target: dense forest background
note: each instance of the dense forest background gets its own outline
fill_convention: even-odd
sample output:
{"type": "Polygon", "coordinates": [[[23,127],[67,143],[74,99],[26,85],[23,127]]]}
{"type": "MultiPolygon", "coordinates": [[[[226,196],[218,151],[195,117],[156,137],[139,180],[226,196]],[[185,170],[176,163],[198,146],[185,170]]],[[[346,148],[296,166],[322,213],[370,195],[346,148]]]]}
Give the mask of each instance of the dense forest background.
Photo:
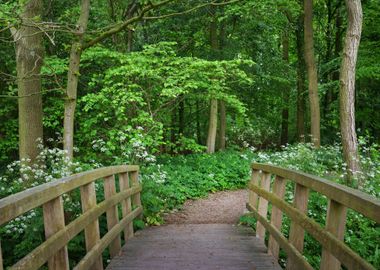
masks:
{"type": "MultiPolygon", "coordinates": [[[[380,197],[380,93],[380,6],[378,0],[348,1],[340,0],[290,1],[260,0],[205,1],[87,0],[78,1],[30,0],[26,1],[1,1],[0,9],[0,198],[36,185],[91,168],[117,164],[138,164],[142,166],[144,189],[143,200],[146,225],[161,224],[163,212],[179,207],[187,198],[196,198],[218,190],[244,187],[248,178],[248,168],[251,161],[268,162],[309,172],[365,191],[375,196],[380,197]],[[343,74],[347,45],[359,46],[357,60],[354,70],[354,86],[347,91],[343,74]],[[361,33],[346,35],[352,17],[347,8],[349,3],[361,3],[363,16],[361,33]]],[[[380,266],[379,245],[380,231],[377,225],[356,214],[348,217],[350,245],[375,265],[380,266]],[[360,229],[366,233],[355,234],[360,229]]],[[[0,236],[13,244],[4,250],[6,263],[10,264],[42,239],[40,234],[27,235],[24,230],[32,225],[40,232],[42,224],[34,220],[37,212],[0,229],[0,236]],[[18,245],[18,253],[11,255],[11,248],[18,245]]],[[[319,247],[309,236],[306,255],[314,266],[321,259],[312,252],[319,247]]],[[[326,199],[314,197],[311,212],[325,211],[326,199]]],[[[66,198],[72,212],[78,214],[79,204],[74,197],[66,198]]],[[[83,252],[78,243],[83,242],[83,235],[71,247],[72,254],[83,252]]]]}

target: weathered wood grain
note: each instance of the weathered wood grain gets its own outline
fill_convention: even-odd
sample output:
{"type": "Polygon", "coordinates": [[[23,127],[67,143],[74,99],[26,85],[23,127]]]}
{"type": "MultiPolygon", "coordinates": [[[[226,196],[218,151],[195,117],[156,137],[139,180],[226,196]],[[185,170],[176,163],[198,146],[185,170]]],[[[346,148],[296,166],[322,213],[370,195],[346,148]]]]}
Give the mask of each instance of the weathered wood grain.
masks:
{"type": "MultiPolygon", "coordinates": [[[[289,242],[301,253],[303,252],[304,242],[304,228],[295,221],[293,219],[291,222],[289,236],[289,242]]],[[[307,212],[309,189],[306,187],[296,183],[295,188],[294,195],[294,199],[293,206],[305,215],[307,212]]],[[[288,258],[286,269],[292,270],[295,266],[294,262],[293,262],[292,258],[288,258]]]]}
{"type": "Polygon", "coordinates": [[[140,215],[142,211],[142,207],[138,207],[133,210],[130,214],[125,217],[115,226],[109,231],[106,234],[93,248],[90,252],[88,252],[82,260],[78,264],[73,270],[86,270],[91,269],[91,267],[97,259],[101,256],[105,248],[111,244],[116,237],[120,236],[120,234],[124,229],[126,225],[133,221],[133,219],[140,215]]]}
{"type": "MultiPolygon", "coordinates": [[[[132,187],[134,186],[138,186],[139,184],[138,175],[138,171],[133,171],[129,173],[131,174],[130,175],[132,187]]],[[[140,193],[138,193],[132,196],[132,203],[133,207],[141,207],[141,197],[140,193]]],[[[140,219],[142,219],[142,212],[140,216],[137,217],[140,219]]]]}
{"type": "MultiPolygon", "coordinates": [[[[273,189],[273,193],[277,196],[282,199],[284,196],[285,192],[286,180],[280,176],[276,176],[274,182],[273,189]]],[[[281,231],[282,219],[282,211],[278,208],[275,206],[272,207],[271,220],[271,225],[278,229],[280,231],[281,231]]],[[[268,244],[268,251],[274,258],[278,260],[279,256],[279,245],[274,237],[270,233],[268,244]]]]}
{"type": "MultiPolygon", "coordinates": [[[[258,195],[254,192],[250,190],[248,192],[248,202],[257,209],[258,199],[258,195]]],[[[251,178],[250,183],[254,185],[259,185],[260,177],[261,176],[260,171],[256,170],[252,170],[251,178]]]]}
{"type": "Polygon", "coordinates": [[[225,224],[188,224],[186,225],[171,225],[156,227],[151,227],[136,233],[134,238],[130,239],[122,250],[121,256],[115,257],[107,268],[107,270],[122,270],[126,269],[137,270],[158,270],[162,269],[169,270],[175,270],[182,269],[191,270],[195,269],[202,270],[213,270],[218,269],[233,270],[265,270],[277,270],[281,269],[275,261],[272,256],[268,255],[265,247],[261,240],[256,238],[252,229],[241,226],[236,226],[225,224]]]}
{"type": "Polygon", "coordinates": [[[290,219],[300,225],[304,229],[322,245],[322,247],[328,251],[341,261],[341,263],[349,269],[361,269],[376,270],[373,266],[367,262],[342,242],[329,232],[328,232],[312,219],[304,215],[304,213],[279,198],[271,193],[261,188],[254,185],[249,185],[249,188],[256,192],[260,196],[264,197],[281,210],[288,215],[290,219]]]}
{"type": "Polygon", "coordinates": [[[288,239],[281,233],[281,231],[272,224],[271,224],[263,217],[259,214],[253,206],[248,203],[247,208],[255,218],[259,220],[263,225],[267,229],[271,236],[286,253],[295,263],[292,270],[312,270],[312,267],[295,247],[289,243],[288,239]]]}
{"type": "Polygon", "coordinates": [[[102,202],[84,213],[64,228],[50,237],[43,243],[9,269],[10,270],[33,270],[38,269],[54,254],[63,247],[74,237],[86,227],[93,222],[109,208],[124,200],[133,194],[141,191],[141,186],[137,186],[126,190],[125,190],[102,202]]]}
{"type": "MultiPolygon", "coordinates": [[[[267,216],[268,208],[268,201],[264,198],[259,196],[258,213],[262,216],[267,216]]],[[[261,180],[260,187],[268,191],[270,190],[270,186],[271,174],[267,173],[263,173],[261,180]]],[[[256,237],[261,238],[263,242],[265,238],[265,227],[259,222],[257,222],[256,227],[256,237]]]]}
{"type": "MultiPolygon", "coordinates": [[[[123,174],[119,174],[119,180],[120,190],[122,191],[127,189],[130,187],[129,178],[129,174],[127,173],[121,173],[123,174]]],[[[132,206],[131,199],[129,196],[127,199],[122,202],[122,213],[123,217],[127,216],[132,210],[132,206]]],[[[124,230],[124,239],[126,242],[129,238],[133,237],[134,232],[133,229],[133,224],[131,221],[124,230]]]]}
{"type": "MultiPolygon", "coordinates": [[[[109,208],[106,212],[107,224],[107,228],[109,232],[114,226],[115,226],[119,223],[119,219],[117,205],[113,205],[115,206],[109,208]]],[[[110,198],[116,194],[116,190],[115,179],[114,175],[106,177],[105,176],[104,183],[104,192],[105,199],[106,201],[109,197],[110,198]]],[[[117,235],[110,244],[109,248],[111,259],[115,256],[120,252],[121,248],[121,240],[120,235],[117,235]]]]}
{"type": "Polygon", "coordinates": [[[266,164],[253,163],[251,167],[256,170],[262,170],[282,177],[286,179],[290,179],[293,181],[320,193],[354,210],[379,223],[380,223],[380,200],[363,192],[316,176],[301,172],[266,164]]]}
{"type": "Polygon", "coordinates": [[[139,167],[134,165],[123,165],[121,166],[115,166],[102,168],[89,171],[63,178],[32,188],[26,190],[2,199],[0,199],[0,225],[5,223],[30,210],[40,206],[49,201],[56,198],[61,195],[79,187],[87,184],[97,179],[124,172],[138,171],[139,167]]]}
{"type": "MultiPolygon", "coordinates": [[[[96,183],[92,182],[86,185],[85,185],[80,188],[81,196],[82,212],[84,213],[90,210],[95,207],[97,203],[96,198],[95,184],[96,183]]],[[[97,218],[96,220],[85,227],[85,233],[86,251],[89,252],[96,244],[100,239],[100,235],[99,222],[97,218]]],[[[102,257],[98,257],[100,258],[92,265],[92,269],[97,270],[103,270],[103,264],[102,257]]]]}
{"type": "MultiPolygon", "coordinates": [[[[325,229],[334,235],[340,240],[343,241],[345,228],[347,211],[347,207],[335,201],[330,199],[329,202],[325,229]]],[[[320,268],[322,270],[340,270],[341,266],[340,262],[330,253],[324,249],[322,252],[322,256],[320,268]]]]}
{"type": "MultiPolygon", "coordinates": [[[[62,197],[60,196],[44,204],[43,208],[44,230],[46,239],[48,239],[52,236],[57,232],[65,228],[65,222],[63,204],[62,197]]],[[[48,266],[49,270],[68,270],[69,268],[68,253],[67,246],[63,246],[63,247],[50,257],[48,261],[48,266]]]]}

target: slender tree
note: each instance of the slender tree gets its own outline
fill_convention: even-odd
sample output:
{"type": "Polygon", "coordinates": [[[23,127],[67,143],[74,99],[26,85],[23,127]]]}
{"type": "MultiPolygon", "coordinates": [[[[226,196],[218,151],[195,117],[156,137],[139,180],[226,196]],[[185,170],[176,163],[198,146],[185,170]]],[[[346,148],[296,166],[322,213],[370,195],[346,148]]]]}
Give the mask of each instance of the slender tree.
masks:
{"type": "Polygon", "coordinates": [[[296,123],[297,137],[300,142],[305,142],[305,110],[306,112],[305,95],[306,90],[305,87],[305,63],[303,49],[304,51],[303,26],[303,22],[304,18],[302,13],[298,19],[298,23],[295,32],[296,39],[297,59],[298,57],[297,64],[297,118],[296,123]]]}
{"type": "MultiPolygon", "coordinates": [[[[210,104],[210,110],[209,125],[207,141],[207,153],[214,153],[215,151],[215,146],[217,130],[217,126],[218,118],[217,120],[218,112],[218,101],[214,98],[212,98],[210,104]]],[[[210,35],[211,51],[215,58],[218,50],[217,23],[216,12],[216,7],[212,6],[211,7],[211,13],[212,19],[210,23],[210,35]]]]}
{"type": "MultiPolygon", "coordinates": [[[[282,114],[281,133],[280,144],[285,146],[288,142],[288,138],[289,116],[289,96],[290,92],[289,85],[285,85],[283,89],[283,100],[284,104],[282,110],[282,114]]],[[[289,38],[288,31],[286,28],[285,30],[282,37],[282,57],[285,63],[289,65],[289,38]]]]}
{"type": "Polygon", "coordinates": [[[360,0],[346,0],[348,19],[348,25],[345,40],[340,73],[340,90],[339,94],[340,102],[340,121],[344,160],[347,164],[348,170],[348,179],[350,182],[357,177],[360,170],[360,165],[358,152],[357,139],[355,125],[355,72],[362,27],[362,9],[360,0]]]}
{"type": "Polygon", "coordinates": [[[312,140],[314,144],[317,149],[320,145],[320,108],[318,92],[317,74],[317,70],[314,53],[314,48],[313,27],[312,23],[313,15],[313,0],[304,0],[304,32],[305,54],[305,59],[307,67],[308,86],[309,92],[310,109],[311,117],[311,132],[312,140]]]}
{"type": "Polygon", "coordinates": [[[43,7],[43,0],[30,0],[28,1],[23,1],[22,12],[20,16],[22,22],[20,28],[10,28],[15,42],[16,54],[17,78],[19,103],[18,101],[19,123],[19,155],[20,159],[24,159],[29,158],[34,163],[38,154],[38,149],[36,140],[43,137],[42,110],[41,81],[40,73],[44,55],[43,42],[43,32],[39,29],[38,24],[41,19],[43,7]]]}
{"type": "Polygon", "coordinates": [[[67,78],[67,84],[65,105],[64,120],[64,150],[66,150],[69,158],[73,158],[74,134],[74,126],[75,112],[77,96],[77,89],[79,78],[79,69],[84,37],[87,27],[89,17],[90,5],[90,0],[82,0],[81,7],[81,12],[77,24],[76,40],[73,43],[71,49],[69,63],[69,68],[67,78]]]}

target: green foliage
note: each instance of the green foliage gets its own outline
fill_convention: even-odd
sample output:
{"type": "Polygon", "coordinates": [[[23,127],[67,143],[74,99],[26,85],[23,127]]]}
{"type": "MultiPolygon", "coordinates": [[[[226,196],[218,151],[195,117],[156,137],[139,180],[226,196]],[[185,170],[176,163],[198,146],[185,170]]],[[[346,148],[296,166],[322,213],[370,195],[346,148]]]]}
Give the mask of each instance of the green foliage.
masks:
{"type": "Polygon", "coordinates": [[[143,191],[142,196],[142,200],[144,207],[144,214],[148,224],[162,223],[162,216],[164,212],[179,208],[188,199],[194,199],[206,196],[210,192],[240,188],[244,188],[249,178],[249,160],[233,152],[219,152],[213,155],[207,154],[196,154],[184,156],[172,157],[160,157],[157,165],[151,165],[143,169],[142,174],[143,191]]]}

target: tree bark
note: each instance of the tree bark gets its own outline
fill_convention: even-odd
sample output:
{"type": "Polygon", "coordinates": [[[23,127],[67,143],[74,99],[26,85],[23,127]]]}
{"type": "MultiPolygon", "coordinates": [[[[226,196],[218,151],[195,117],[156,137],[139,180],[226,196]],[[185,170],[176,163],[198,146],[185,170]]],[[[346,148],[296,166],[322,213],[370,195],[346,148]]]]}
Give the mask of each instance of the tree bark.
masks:
{"type": "Polygon", "coordinates": [[[226,146],[226,128],[227,124],[226,117],[226,108],[225,103],[224,101],[220,101],[219,104],[220,110],[219,108],[220,117],[220,121],[219,140],[219,146],[220,150],[225,150],[226,146]]]}
{"type": "Polygon", "coordinates": [[[210,111],[209,126],[207,142],[207,153],[214,153],[215,151],[216,132],[217,130],[217,119],[218,105],[218,101],[215,99],[211,99],[210,106],[210,111]]]}
{"type": "Polygon", "coordinates": [[[43,137],[43,128],[42,119],[43,115],[42,108],[41,83],[41,75],[40,73],[44,55],[43,40],[43,33],[38,27],[34,25],[42,15],[43,7],[43,0],[30,0],[25,2],[21,16],[23,23],[19,29],[11,29],[16,45],[16,63],[17,71],[18,93],[19,99],[18,103],[19,121],[19,156],[20,160],[29,158],[33,164],[36,161],[39,151],[36,140],[43,137]]]}
{"type": "Polygon", "coordinates": [[[179,124],[179,134],[180,136],[184,136],[185,122],[184,118],[185,110],[184,96],[182,95],[180,95],[179,109],[178,114],[179,112],[179,120],[178,118],[179,124]]]}
{"type": "Polygon", "coordinates": [[[312,22],[313,14],[313,0],[304,0],[304,28],[305,58],[307,68],[308,80],[309,96],[311,119],[311,130],[312,142],[316,148],[320,147],[320,109],[318,91],[317,74],[317,70],[315,60],[314,51],[313,28],[312,22]]]}
{"type": "Polygon", "coordinates": [[[89,15],[90,7],[90,0],[82,0],[81,7],[81,13],[77,24],[76,41],[72,44],[69,61],[69,66],[67,86],[66,93],[65,108],[64,117],[64,133],[63,137],[64,141],[64,150],[67,151],[67,155],[71,160],[73,157],[74,135],[74,124],[75,112],[77,96],[77,89],[79,78],[79,71],[80,61],[82,50],[83,40],[87,27],[89,15]]]}
{"type": "MultiPolygon", "coordinates": [[[[210,115],[209,128],[208,132],[207,145],[207,153],[213,153],[215,152],[215,148],[217,125],[218,103],[219,102],[215,99],[211,99],[210,115]]],[[[212,59],[216,59],[218,47],[217,25],[216,12],[216,8],[215,6],[211,6],[211,13],[212,19],[210,25],[210,42],[212,55],[212,59]]]]}
{"type": "Polygon", "coordinates": [[[304,49],[303,34],[303,22],[304,18],[301,14],[298,19],[299,20],[297,29],[296,30],[296,39],[297,55],[298,59],[297,64],[297,121],[296,125],[297,133],[297,137],[299,142],[305,142],[305,113],[306,109],[305,98],[305,62],[303,53],[304,49]]]}
{"type": "MultiPolygon", "coordinates": [[[[288,85],[285,85],[283,91],[283,99],[282,118],[281,129],[280,144],[285,146],[288,142],[288,133],[289,111],[289,94],[290,90],[288,85]]],[[[286,29],[284,33],[283,34],[282,41],[283,59],[286,64],[289,64],[289,37],[286,29]]]]}
{"type": "Polygon", "coordinates": [[[348,168],[348,181],[350,182],[359,176],[358,174],[361,170],[358,152],[357,139],[355,125],[355,76],[357,57],[360,41],[362,26],[362,9],[360,0],[346,0],[347,11],[348,15],[348,26],[345,41],[340,76],[340,90],[339,94],[340,100],[340,121],[342,140],[343,152],[343,156],[348,168]]]}

